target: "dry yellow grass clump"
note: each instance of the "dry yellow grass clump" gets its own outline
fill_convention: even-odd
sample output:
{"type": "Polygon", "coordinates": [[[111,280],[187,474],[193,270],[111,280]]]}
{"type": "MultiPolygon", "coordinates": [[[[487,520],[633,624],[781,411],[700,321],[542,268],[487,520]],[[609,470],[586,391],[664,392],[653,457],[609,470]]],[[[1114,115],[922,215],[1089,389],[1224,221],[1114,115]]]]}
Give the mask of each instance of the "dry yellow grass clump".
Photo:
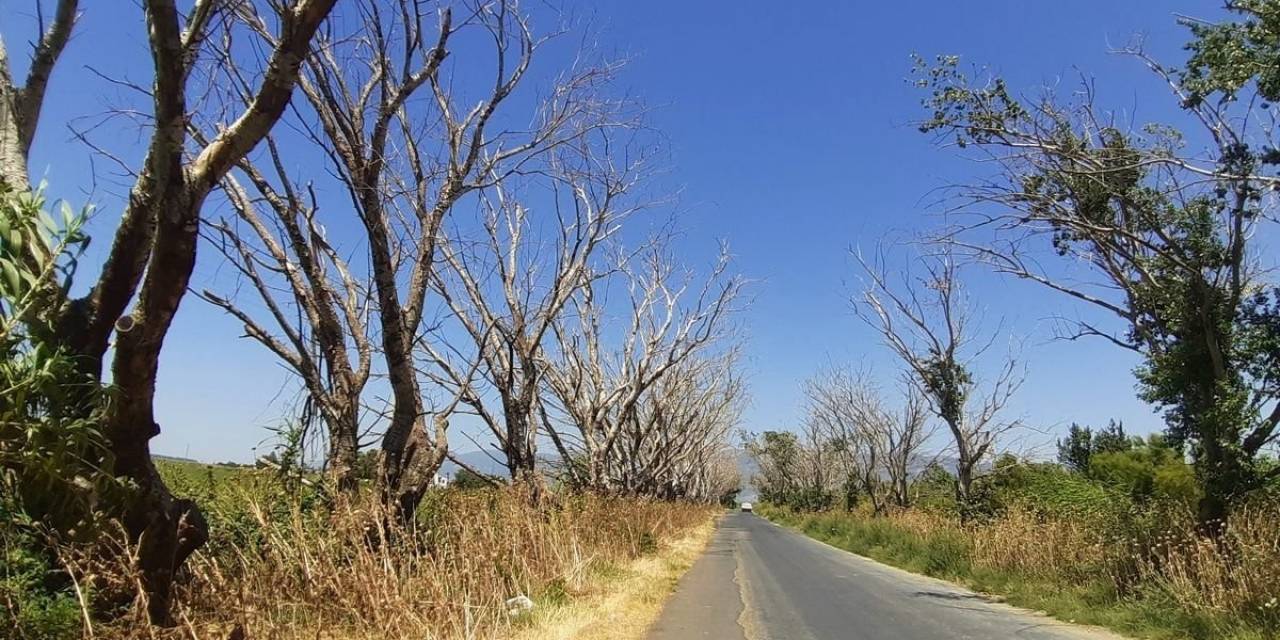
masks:
{"type": "Polygon", "coordinates": [[[97,630],[98,637],[224,639],[240,634],[249,639],[461,638],[628,637],[599,635],[565,635],[565,630],[587,631],[590,608],[611,609],[641,605],[621,622],[644,629],[673,579],[705,540],[715,509],[704,505],[582,495],[545,497],[538,502],[520,490],[433,493],[414,527],[382,532],[380,512],[363,502],[326,509],[282,508],[250,500],[230,520],[215,523],[215,540],[191,559],[178,596],[178,628],[162,631],[131,623],[129,615],[110,628],[97,630]],[[505,601],[523,594],[534,601],[533,613],[511,615],[505,601]]]}
{"type": "Polygon", "coordinates": [[[1216,539],[1193,535],[1179,535],[1175,532],[1164,536],[1142,560],[1138,569],[1143,579],[1157,585],[1183,609],[1215,615],[1257,615],[1280,622],[1280,504],[1244,508],[1235,514],[1216,539]]]}

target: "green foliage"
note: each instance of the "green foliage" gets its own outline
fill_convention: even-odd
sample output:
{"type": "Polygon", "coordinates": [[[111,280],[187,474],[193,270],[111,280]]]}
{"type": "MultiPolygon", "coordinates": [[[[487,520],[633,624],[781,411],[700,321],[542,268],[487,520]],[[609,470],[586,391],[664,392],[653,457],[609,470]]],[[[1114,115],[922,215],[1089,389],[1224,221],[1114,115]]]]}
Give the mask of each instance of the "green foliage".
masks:
{"type": "Polygon", "coordinates": [[[453,489],[465,491],[489,489],[506,483],[500,476],[497,476],[480,474],[467,469],[460,468],[455,474],[452,481],[449,486],[453,489]]]}
{"type": "Polygon", "coordinates": [[[1112,521],[1129,506],[1128,501],[1109,488],[1082,475],[1071,472],[1060,465],[1044,463],[1024,463],[1006,457],[992,472],[979,481],[977,491],[981,514],[988,518],[996,517],[1012,508],[1028,509],[1047,516],[1112,521]]]}
{"type": "MultiPolygon", "coordinates": [[[[1192,122],[1209,124],[1218,142],[1212,176],[1181,174],[1183,136],[1171,126],[1151,125],[1136,133],[1100,119],[1095,104],[1059,103],[1052,95],[1026,106],[997,78],[973,82],[959,71],[958,57],[939,57],[932,65],[917,59],[917,85],[926,91],[923,131],[953,138],[959,146],[978,145],[999,156],[1013,150],[1027,161],[1006,164],[1000,181],[975,185],[975,200],[1009,207],[1008,228],[1015,237],[1043,236],[1057,253],[1091,265],[1100,282],[1085,291],[1112,289],[1115,296],[1082,293],[1074,284],[1049,281],[1050,285],[1112,312],[1126,324],[1120,337],[1086,325],[1083,333],[1101,335],[1140,353],[1144,359],[1136,371],[1141,398],[1163,410],[1171,445],[1190,453],[1202,491],[1201,516],[1206,521],[1226,516],[1229,507],[1260,487],[1267,477],[1257,469],[1257,457],[1276,432],[1277,422],[1267,409],[1280,395],[1280,384],[1272,374],[1280,360],[1280,301],[1252,264],[1254,224],[1266,217],[1265,183],[1258,179],[1262,167],[1280,160],[1275,148],[1250,146],[1252,130],[1220,131],[1225,127],[1249,127],[1253,119],[1197,110],[1212,93],[1230,101],[1253,81],[1263,100],[1280,98],[1280,39],[1280,3],[1273,0],[1235,0],[1228,5],[1242,20],[1218,25],[1193,24],[1187,70],[1177,77],[1192,122]]],[[[1045,274],[1008,252],[992,248],[979,255],[1009,272],[1045,283],[1045,274]]],[[[1091,449],[1079,431],[1064,441],[1064,462],[1080,469],[1091,449]]],[[[1171,468],[1160,473],[1170,490],[1183,481],[1171,468]]]]}
{"type": "Polygon", "coordinates": [[[328,513],[326,495],[317,483],[293,485],[293,480],[280,474],[276,467],[252,468],[241,466],[210,465],[192,461],[169,459],[156,459],[155,464],[162,478],[176,497],[191,499],[200,505],[209,526],[210,540],[205,547],[209,553],[239,553],[259,550],[267,542],[260,518],[266,517],[283,521],[296,516],[311,520],[315,526],[323,526],[328,513]]]}
{"type": "Polygon", "coordinates": [[[1188,506],[1196,503],[1201,495],[1192,467],[1183,460],[1181,452],[1170,446],[1164,437],[1153,435],[1145,441],[1136,440],[1128,450],[1103,452],[1094,456],[1086,472],[1089,477],[1126,493],[1139,503],[1155,499],[1177,502],[1188,506]]]}
{"type": "Polygon", "coordinates": [[[831,509],[840,501],[847,503],[852,499],[856,501],[856,496],[851,497],[846,489],[844,496],[839,496],[824,486],[814,486],[814,482],[806,478],[812,474],[803,473],[802,446],[796,434],[785,431],[767,431],[745,443],[746,452],[756,461],[761,473],[753,480],[761,500],[785,505],[801,511],[823,511],[831,509]]]}
{"type": "Polygon", "coordinates": [[[800,461],[800,445],[797,437],[794,433],[783,431],[766,431],[756,438],[748,440],[745,444],[746,451],[755,461],[761,472],[755,479],[755,483],[762,499],[769,501],[777,501],[792,493],[797,487],[797,479],[800,461]]]}
{"type": "Polygon", "coordinates": [[[1126,451],[1132,446],[1124,431],[1122,423],[1112,420],[1107,427],[1095,432],[1090,428],[1072,424],[1065,439],[1060,439],[1057,443],[1059,462],[1070,469],[1080,472],[1086,472],[1094,454],[1107,452],[1126,451]]]}
{"type": "MultiPolygon", "coordinates": [[[[12,635],[6,636],[24,640],[68,640],[80,637],[81,625],[80,606],[73,592],[64,584],[65,580],[44,552],[42,543],[31,534],[29,530],[0,526],[0,604],[0,625],[7,627],[12,635]]],[[[14,516],[3,513],[10,507],[0,504],[0,516],[8,520],[14,516]]]]}
{"type": "Polygon", "coordinates": [[[5,557],[0,574],[0,600],[18,638],[73,638],[79,630],[79,607],[66,578],[55,564],[52,544],[91,539],[96,528],[94,506],[104,493],[117,489],[109,473],[109,460],[99,428],[106,398],[97,381],[84,374],[75,361],[51,336],[78,259],[89,241],[82,231],[87,213],[75,214],[65,205],[61,207],[61,223],[53,220],[40,193],[15,193],[0,186],[0,543],[5,557]]]}
{"type": "Polygon", "coordinates": [[[1238,21],[1211,25],[1189,20],[1183,21],[1195,37],[1186,47],[1191,53],[1181,77],[1181,84],[1187,90],[1189,106],[1193,106],[1215,94],[1227,100],[1235,99],[1240,91],[1251,83],[1256,83],[1259,95],[1270,101],[1280,100],[1280,3],[1273,0],[1228,0],[1226,7],[1243,18],[1238,21]]]}
{"type": "Polygon", "coordinates": [[[954,353],[943,353],[932,349],[930,355],[923,365],[922,380],[926,391],[937,403],[939,416],[949,424],[961,424],[964,419],[964,408],[974,385],[973,377],[963,364],[957,361],[954,353]]]}
{"type": "Polygon", "coordinates": [[[912,481],[910,491],[914,498],[913,502],[919,509],[935,512],[956,514],[957,510],[955,489],[956,479],[954,475],[937,462],[931,462],[912,481]]]}

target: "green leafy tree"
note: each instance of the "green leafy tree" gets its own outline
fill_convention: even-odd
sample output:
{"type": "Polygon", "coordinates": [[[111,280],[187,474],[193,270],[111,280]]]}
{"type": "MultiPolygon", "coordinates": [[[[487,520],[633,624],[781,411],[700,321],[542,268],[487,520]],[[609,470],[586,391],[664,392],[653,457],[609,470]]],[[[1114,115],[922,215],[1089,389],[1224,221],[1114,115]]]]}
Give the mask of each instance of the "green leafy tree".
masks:
{"type": "Polygon", "coordinates": [[[800,444],[796,434],[784,431],[765,431],[759,437],[746,442],[746,451],[756,463],[760,471],[754,480],[762,500],[776,502],[787,502],[792,494],[798,487],[798,475],[800,471],[800,444]]]}
{"type": "Polygon", "coordinates": [[[1132,447],[1130,440],[1125,434],[1122,422],[1111,420],[1107,427],[1094,432],[1090,427],[1082,427],[1074,423],[1070,427],[1067,437],[1057,442],[1059,462],[1073,471],[1087,472],[1093,456],[1098,453],[1107,452],[1125,451],[1132,447]]]}
{"type": "Polygon", "coordinates": [[[1209,23],[1188,19],[1181,20],[1192,31],[1193,39],[1186,47],[1191,54],[1179,78],[1181,87],[1186,93],[1187,107],[1197,107],[1207,100],[1234,100],[1251,85],[1260,97],[1270,101],[1280,100],[1280,3],[1273,0],[1228,0],[1225,7],[1241,19],[1219,23],[1209,23]]]}
{"type": "Polygon", "coordinates": [[[1132,52],[1170,85],[1193,122],[1203,126],[1214,145],[1209,156],[1185,153],[1182,133],[1166,125],[1126,126],[1094,105],[1092,90],[1068,102],[1049,94],[1032,101],[1015,97],[999,78],[972,83],[953,56],[919,68],[929,116],[921,128],[997,161],[999,176],[964,188],[963,197],[972,203],[979,222],[948,233],[947,239],[1002,272],[1038,283],[1109,313],[1121,321],[1119,330],[1085,321],[1075,323],[1069,338],[1099,337],[1141,356],[1136,373],[1141,398],[1163,410],[1171,446],[1188,448],[1200,487],[1199,516],[1205,525],[1226,519],[1232,506],[1278,473],[1261,467],[1258,460],[1275,441],[1280,420],[1280,382],[1272,375],[1280,358],[1280,304],[1258,256],[1257,226],[1273,214],[1264,194],[1280,184],[1268,171],[1280,160],[1271,145],[1254,142],[1271,134],[1253,123],[1268,122],[1266,96],[1274,94],[1274,70],[1265,63],[1277,52],[1275,2],[1235,2],[1228,6],[1245,17],[1241,23],[1195,24],[1186,70],[1169,70],[1139,51],[1132,52]],[[1085,283],[1044,266],[1039,258],[1046,250],[1090,271],[1097,279],[1085,283]]]}
{"type": "Polygon", "coordinates": [[[1127,449],[1095,452],[1086,473],[1090,478],[1126,492],[1135,500],[1142,502],[1158,499],[1171,500],[1193,504],[1200,498],[1200,492],[1195,480],[1194,471],[1184,460],[1182,453],[1170,445],[1167,439],[1159,435],[1152,435],[1146,440],[1139,440],[1127,449]]]}
{"type": "Polygon", "coordinates": [[[1067,437],[1057,441],[1058,461],[1065,466],[1075,471],[1083,472],[1088,468],[1090,459],[1092,455],[1093,435],[1090,428],[1073,423],[1070,427],[1067,437]]]}
{"type": "Polygon", "coordinates": [[[1111,420],[1107,427],[1099,430],[1093,437],[1093,453],[1126,451],[1132,448],[1132,441],[1126,434],[1122,422],[1111,420]]]}

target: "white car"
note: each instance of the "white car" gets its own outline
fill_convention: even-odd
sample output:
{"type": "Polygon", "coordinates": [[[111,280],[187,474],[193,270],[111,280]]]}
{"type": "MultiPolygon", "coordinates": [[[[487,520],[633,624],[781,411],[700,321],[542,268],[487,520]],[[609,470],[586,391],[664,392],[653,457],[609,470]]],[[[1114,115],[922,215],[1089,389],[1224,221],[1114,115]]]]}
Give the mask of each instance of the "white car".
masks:
{"type": "Polygon", "coordinates": [[[743,502],[740,506],[741,512],[753,512],[753,507],[752,503],[748,502],[743,502]]]}

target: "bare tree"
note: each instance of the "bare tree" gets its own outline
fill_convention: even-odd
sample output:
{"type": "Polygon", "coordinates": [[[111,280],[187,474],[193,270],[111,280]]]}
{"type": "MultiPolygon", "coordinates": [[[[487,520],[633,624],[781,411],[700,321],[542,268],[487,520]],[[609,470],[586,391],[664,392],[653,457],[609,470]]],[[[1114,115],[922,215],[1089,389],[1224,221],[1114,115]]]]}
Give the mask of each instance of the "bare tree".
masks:
{"type": "Polygon", "coordinates": [[[874,511],[880,513],[890,506],[907,507],[910,501],[908,488],[915,468],[923,466],[923,448],[934,432],[928,426],[928,414],[925,401],[914,385],[908,384],[901,406],[894,409],[868,375],[843,368],[829,368],[820,372],[805,384],[808,429],[818,432],[848,477],[855,479],[870,500],[874,511]]]}
{"type": "MultiPolygon", "coordinates": [[[[729,257],[723,251],[709,274],[699,283],[691,273],[682,272],[665,248],[667,240],[659,239],[635,255],[622,257],[612,276],[594,279],[594,285],[581,288],[573,298],[571,312],[560,315],[553,326],[554,343],[548,347],[545,379],[560,420],[543,419],[546,431],[563,459],[576,461],[565,469],[574,484],[602,491],[623,491],[629,482],[623,465],[628,451],[640,445],[645,433],[636,433],[633,419],[652,388],[691,359],[708,357],[732,336],[734,315],[741,309],[745,280],[731,273],[729,257]],[[610,304],[610,291],[625,290],[625,299],[615,307],[610,304]]],[[[732,362],[721,362],[723,376],[733,377],[732,362]]],[[[700,364],[703,369],[716,361],[700,364]]]]}
{"type": "Polygon", "coordinates": [[[222,308],[243,323],[246,336],[261,343],[287,365],[302,381],[310,400],[327,428],[328,472],[339,491],[355,490],[363,392],[370,376],[375,349],[368,336],[372,288],[366,279],[356,276],[345,258],[327,241],[315,190],[299,188],[286,172],[276,141],[267,139],[276,184],[247,160],[240,163],[242,173],[254,187],[255,198],[235,175],[226,176],[223,187],[237,217],[234,222],[224,220],[208,223],[212,243],[222,252],[262,302],[276,330],[253,316],[237,300],[205,290],[200,297],[222,308]],[[279,300],[282,291],[291,297],[288,307],[279,300]]]}
{"type": "MultiPolygon", "coordinates": [[[[844,416],[837,413],[826,413],[819,407],[811,405],[809,412],[799,425],[801,477],[799,481],[800,486],[828,494],[847,484],[850,479],[856,477],[870,496],[875,497],[875,481],[878,469],[874,455],[879,452],[870,446],[858,424],[841,420],[844,416]]],[[[810,392],[815,390],[807,384],[806,395],[808,400],[813,401],[810,392]]]]}
{"type": "Polygon", "coordinates": [[[1004,357],[987,391],[981,393],[973,371],[974,362],[987,352],[999,335],[998,329],[989,336],[982,336],[977,313],[959,278],[959,266],[946,248],[939,252],[918,257],[913,263],[924,271],[923,277],[914,277],[906,270],[898,280],[890,275],[882,249],[871,263],[855,252],[865,277],[866,287],[853,305],[856,315],[881,335],[885,344],[907,368],[907,380],[928,403],[930,410],[948,426],[956,454],[956,497],[963,510],[969,504],[972,484],[984,461],[993,454],[1000,437],[1021,426],[1019,421],[1004,418],[1003,410],[1024,379],[1014,357],[1004,357]]]}
{"type": "Polygon", "coordinates": [[[576,112],[556,134],[564,138],[529,181],[497,181],[478,194],[479,218],[472,227],[461,220],[440,250],[444,266],[433,281],[449,311],[448,317],[469,340],[450,342],[441,329],[437,339],[422,341],[430,375],[446,387],[456,389],[494,435],[513,480],[536,482],[539,399],[544,377],[543,347],[555,323],[576,293],[603,275],[591,268],[600,251],[627,219],[647,204],[631,196],[646,171],[645,153],[632,157],[615,139],[619,132],[629,135],[632,124],[627,118],[626,104],[597,100],[589,106],[589,96],[564,96],[565,105],[550,105],[553,112],[566,109],[576,112]],[[455,361],[470,352],[481,362],[482,386],[464,378],[455,361]],[[486,404],[486,395],[497,395],[497,407],[486,404]],[[475,226],[482,230],[478,239],[468,232],[475,226]]]}
{"type": "MultiPolygon", "coordinates": [[[[837,474],[847,508],[856,502],[858,494],[865,495],[871,502],[874,514],[882,513],[884,506],[880,477],[882,448],[876,440],[877,434],[869,419],[878,419],[879,415],[869,416],[869,404],[865,396],[868,390],[863,384],[860,377],[844,369],[830,368],[820,372],[806,382],[804,388],[806,412],[802,427],[811,448],[824,448],[829,450],[830,466],[837,474]]],[[[835,487],[822,484],[823,489],[835,487]]]]}
{"type": "Polygon", "coordinates": [[[619,493],[671,499],[682,498],[717,500],[721,497],[710,493],[712,475],[716,463],[727,453],[731,434],[736,427],[745,402],[745,387],[736,371],[737,351],[732,349],[716,355],[687,358],[666,373],[644,393],[631,411],[619,416],[621,435],[610,458],[605,461],[606,485],[619,493]]]}
{"type": "Polygon", "coordinates": [[[880,410],[884,451],[884,466],[891,489],[892,499],[900,509],[910,506],[910,486],[915,470],[923,468],[933,460],[924,460],[922,450],[933,434],[933,429],[928,426],[928,408],[926,400],[914,387],[909,387],[902,406],[897,412],[880,410]]]}
{"type": "MultiPolygon", "coordinates": [[[[404,516],[411,514],[446,454],[448,416],[469,388],[475,367],[453,362],[455,401],[435,410],[431,429],[427,428],[422,381],[415,364],[415,347],[424,343],[423,320],[430,283],[437,279],[438,251],[446,218],[460,200],[473,193],[481,200],[513,175],[540,170],[543,157],[573,143],[584,133],[577,125],[596,105],[586,98],[602,72],[598,68],[576,69],[562,77],[538,106],[528,130],[504,128],[503,106],[524,80],[528,67],[546,39],[537,37],[515,1],[462,3],[464,19],[455,21],[449,7],[430,14],[421,0],[399,0],[391,4],[366,0],[354,4],[359,18],[348,32],[332,28],[322,35],[317,54],[308,59],[300,86],[308,108],[298,110],[297,121],[304,134],[326,156],[365,231],[363,247],[369,257],[368,284],[357,282],[337,259],[322,233],[314,233],[301,223],[283,223],[283,231],[249,224],[257,238],[253,251],[266,250],[279,275],[289,281],[288,292],[308,330],[287,327],[292,321],[268,307],[275,325],[284,332],[286,345],[258,326],[247,331],[300,372],[310,392],[332,405],[331,450],[339,476],[348,474],[357,428],[354,407],[369,373],[364,363],[342,365],[349,341],[361,346],[366,330],[355,302],[366,288],[373,299],[381,365],[391,386],[391,412],[381,438],[381,475],[388,502],[396,503],[404,516]],[[461,54],[491,60],[493,73],[474,107],[465,107],[472,83],[447,76],[442,66],[451,46],[461,38],[461,54]],[[304,277],[281,265],[317,263],[322,259],[335,267],[342,283],[341,295],[327,289],[321,273],[304,277]],[[320,367],[301,354],[308,335],[318,340],[325,360],[320,367]],[[334,371],[351,382],[327,383],[323,378],[334,371]],[[263,233],[285,233],[288,241],[269,240],[263,233]],[[324,386],[341,387],[338,401],[324,386]],[[289,247],[288,252],[273,251],[270,246],[289,247]]],[[[273,151],[271,180],[246,162],[242,168],[261,196],[272,205],[278,220],[299,216],[301,196],[273,151]]],[[[249,317],[226,297],[209,297],[244,321],[249,317]]],[[[263,299],[277,295],[273,289],[254,286],[263,299]]],[[[248,263],[240,249],[237,264],[248,263]]]]}

